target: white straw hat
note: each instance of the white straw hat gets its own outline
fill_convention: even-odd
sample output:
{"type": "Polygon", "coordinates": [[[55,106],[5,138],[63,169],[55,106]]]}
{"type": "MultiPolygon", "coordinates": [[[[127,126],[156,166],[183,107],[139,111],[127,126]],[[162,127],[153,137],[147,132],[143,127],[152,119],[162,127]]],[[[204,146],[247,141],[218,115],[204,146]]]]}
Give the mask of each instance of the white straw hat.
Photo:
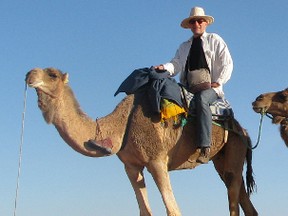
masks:
{"type": "Polygon", "coordinates": [[[212,16],[206,15],[205,14],[204,9],[200,7],[195,7],[191,9],[190,16],[182,21],[181,23],[181,27],[186,28],[190,28],[190,26],[191,26],[189,22],[193,19],[197,19],[202,18],[206,20],[208,24],[209,25],[213,23],[214,22],[214,18],[212,16]]]}

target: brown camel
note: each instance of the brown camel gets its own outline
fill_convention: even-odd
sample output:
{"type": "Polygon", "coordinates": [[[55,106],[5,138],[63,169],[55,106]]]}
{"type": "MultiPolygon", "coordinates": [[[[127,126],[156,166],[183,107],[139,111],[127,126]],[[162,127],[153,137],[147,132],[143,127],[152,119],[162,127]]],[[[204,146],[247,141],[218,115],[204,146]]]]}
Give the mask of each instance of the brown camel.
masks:
{"type": "MultiPolygon", "coordinates": [[[[173,193],[169,177],[168,171],[194,168],[199,164],[195,161],[199,155],[194,141],[195,133],[195,127],[194,123],[188,123],[184,128],[173,125],[173,120],[168,120],[166,125],[161,124],[159,116],[151,112],[147,94],[142,92],[127,96],[122,100],[112,113],[95,121],[86,116],[81,110],[68,84],[68,76],[53,68],[40,69],[36,68],[26,74],[26,83],[37,90],[38,98],[38,105],[42,112],[45,120],[49,123],[54,124],[60,135],[68,145],[81,154],[92,157],[101,157],[106,155],[85,145],[88,139],[95,139],[99,141],[108,140],[113,143],[112,154],[116,154],[125,166],[125,170],[132,184],[138,203],[141,216],[151,216],[152,212],[148,202],[148,198],[143,173],[145,166],[152,175],[160,191],[168,216],[177,216],[181,215],[173,193]]],[[[254,216],[258,214],[249,198],[249,193],[253,191],[254,181],[252,173],[252,153],[250,147],[250,139],[245,130],[241,128],[237,120],[232,120],[239,133],[229,131],[228,140],[224,143],[226,131],[221,127],[214,125],[211,152],[211,158],[217,171],[227,188],[229,204],[230,216],[239,216],[239,204],[247,216],[254,216]],[[242,175],[245,159],[247,163],[246,179],[247,193],[242,175]]]]}
{"type": "Polygon", "coordinates": [[[272,115],[272,123],[276,124],[280,124],[280,134],[286,145],[288,148],[288,87],[284,90],[276,92],[272,92],[259,95],[256,99],[252,104],[254,111],[258,113],[267,113],[271,115],[272,115]]]}

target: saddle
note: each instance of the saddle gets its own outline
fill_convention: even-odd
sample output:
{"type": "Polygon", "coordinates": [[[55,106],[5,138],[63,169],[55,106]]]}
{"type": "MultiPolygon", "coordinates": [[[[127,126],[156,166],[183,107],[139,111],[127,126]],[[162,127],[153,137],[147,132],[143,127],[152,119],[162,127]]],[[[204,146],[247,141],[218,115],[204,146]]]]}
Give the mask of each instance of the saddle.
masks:
{"type": "MultiPolygon", "coordinates": [[[[233,118],[234,117],[234,113],[232,107],[228,101],[227,99],[219,97],[214,103],[210,105],[211,113],[212,111],[212,119],[215,120],[226,120],[232,117],[233,118]]],[[[187,90],[184,86],[180,86],[182,94],[182,99],[183,97],[184,102],[188,108],[188,115],[192,116],[196,116],[196,107],[194,98],[194,94],[193,94],[187,90]]]]}
{"type": "MultiPolygon", "coordinates": [[[[166,99],[162,99],[161,104],[161,121],[163,122],[169,118],[174,118],[174,121],[177,122],[182,121],[180,120],[184,118],[186,119],[190,117],[196,117],[196,108],[194,98],[194,94],[188,91],[184,86],[180,85],[179,86],[179,87],[181,91],[181,96],[184,106],[183,108],[172,101],[166,99]]],[[[224,98],[218,98],[214,103],[210,105],[210,107],[212,114],[212,120],[225,121],[229,119],[234,118],[234,113],[232,108],[229,102],[224,98]]]]}

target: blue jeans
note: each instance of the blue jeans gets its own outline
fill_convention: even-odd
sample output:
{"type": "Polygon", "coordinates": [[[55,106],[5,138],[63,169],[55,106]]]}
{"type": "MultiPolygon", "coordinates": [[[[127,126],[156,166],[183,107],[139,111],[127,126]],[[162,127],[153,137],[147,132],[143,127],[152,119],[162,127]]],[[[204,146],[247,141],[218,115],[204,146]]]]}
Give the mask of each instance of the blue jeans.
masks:
{"type": "Polygon", "coordinates": [[[210,103],[211,104],[216,101],[218,97],[215,91],[212,88],[210,89],[205,90],[195,93],[194,97],[195,101],[196,109],[196,113],[197,139],[197,143],[198,147],[210,147],[211,143],[212,125],[212,115],[210,107],[210,103]]]}

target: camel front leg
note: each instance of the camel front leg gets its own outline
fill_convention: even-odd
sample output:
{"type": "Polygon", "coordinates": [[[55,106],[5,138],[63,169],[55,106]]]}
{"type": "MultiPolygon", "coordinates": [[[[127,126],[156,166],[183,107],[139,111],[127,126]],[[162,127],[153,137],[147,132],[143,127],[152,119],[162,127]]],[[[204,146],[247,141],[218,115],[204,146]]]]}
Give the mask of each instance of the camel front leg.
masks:
{"type": "Polygon", "coordinates": [[[163,162],[164,160],[162,161],[153,161],[149,163],[149,166],[147,166],[148,171],[150,172],[161,194],[163,202],[164,202],[166,208],[167,216],[181,216],[181,214],[176,201],[172,188],[170,181],[170,180],[167,167],[167,163],[163,162]]]}
{"type": "Polygon", "coordinates": [[[140,216],[152,216],[152,212],[150,207],[149,205],[147,191],[144,178],[143,171],[144,167],[140,167],[132,166],[125,165],[125,170],[128,176],[135,193],[139,207],[140,212],[140,216]]]}

